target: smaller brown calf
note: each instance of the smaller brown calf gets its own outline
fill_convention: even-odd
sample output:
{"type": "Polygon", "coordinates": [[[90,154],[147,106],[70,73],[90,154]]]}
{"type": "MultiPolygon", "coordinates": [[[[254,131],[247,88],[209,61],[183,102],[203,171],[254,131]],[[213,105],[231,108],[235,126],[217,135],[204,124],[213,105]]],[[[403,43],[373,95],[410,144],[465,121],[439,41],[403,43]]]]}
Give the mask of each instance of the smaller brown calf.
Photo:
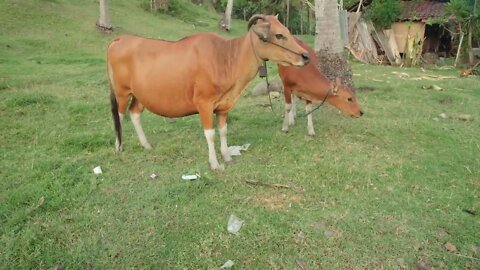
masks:
{"type": "MultiPolygon", "coordinates": [[[[295,121],[295,105],[291,106],[295,96],[306,101],[306,114],[312,111],[312,103],[319,104],[325,100],[328,104],[332,105],[351,117],[359,117],[363,115],[362,111],[351,88],[341,83],[340,79],[336,77],[335,81],[330,81],[317,67],[317,59],[313,49],[297,38],[297,42],[302,48],[306,49],[311,57],[310,63],[300,68],[295,68],[278,65],[279,70],[279,74],[284,86],[285,106],[285,115],[282,128],[282,131],[288,131],[289,126],[294,125],[295,121]]],[[[312,114],[307,114],[308,134],[313,137],[315,133],[313,126],[312,114]]]]}

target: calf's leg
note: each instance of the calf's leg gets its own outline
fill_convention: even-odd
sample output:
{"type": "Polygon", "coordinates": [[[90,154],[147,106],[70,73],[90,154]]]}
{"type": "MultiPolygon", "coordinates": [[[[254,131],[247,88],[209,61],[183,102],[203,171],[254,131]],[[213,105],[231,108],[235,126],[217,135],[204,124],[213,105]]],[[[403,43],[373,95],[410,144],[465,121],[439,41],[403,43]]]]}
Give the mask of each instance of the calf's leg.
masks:
{"type": "Polygon", "coordinates": [[[306,104],[307,123],[307,125],[308,135],[313,136],[315,136],[315,133],[313,125],[313,121],[312,114],[310,113],[312,110],[312,105],[310,101],[307,101],[306,104]]]}
{"type": "Polygon", "coordinates": [[[289,120],[292,107],[292,98],[291,89],[285,86],[284,85],[284,90],[285,108],[284,119],[282,127],[282,131],[287,132],[289,128],[290,122],[289,120]]]}

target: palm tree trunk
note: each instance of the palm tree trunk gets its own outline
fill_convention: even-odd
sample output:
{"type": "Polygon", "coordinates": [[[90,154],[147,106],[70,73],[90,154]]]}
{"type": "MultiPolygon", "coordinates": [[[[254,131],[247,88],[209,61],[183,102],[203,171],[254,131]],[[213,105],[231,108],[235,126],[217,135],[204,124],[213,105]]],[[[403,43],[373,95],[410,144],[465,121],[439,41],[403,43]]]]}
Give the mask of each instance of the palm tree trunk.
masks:
{"type": "Polygon", "coordinates": [[[102,30],[106,32],[108,32],[112,31],[112,27],[108,14],[108,5],[107,0],[100,0],[99,4],[99,8],[100,14],[97,24],[98,27],[102,30]]]}
{"type": "Polygon", "coordinates": [[[340,26],[337,0],[315,0],[316,33],[315,42],[315,51],[318,58],[318,68],[331,80],[337,77],[340,77],[343,83],[353,88],[353,83],[351,67],[347,61],[344,51],[343,44],[341,38],[340,26]]]}

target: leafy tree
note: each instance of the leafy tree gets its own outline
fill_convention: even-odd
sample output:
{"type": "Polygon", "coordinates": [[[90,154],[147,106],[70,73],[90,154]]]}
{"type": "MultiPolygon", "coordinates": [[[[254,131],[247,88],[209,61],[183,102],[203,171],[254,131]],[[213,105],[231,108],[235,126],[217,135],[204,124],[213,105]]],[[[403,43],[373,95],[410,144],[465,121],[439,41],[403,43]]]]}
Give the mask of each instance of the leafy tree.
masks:
{"type": "Polygon", "coordinates": [[[395,21],[400,14],[401,10],[400,1],[394,0],[375,0],[366,9],[365,13],[365,17],[371,20],[376,25],[385,28],[389,28],[395,21]]]}
{"type": "Polygon", "coordinates": [[[472,42],[474,37],[479,38],[480,34],[480,19],[478,15],[478,0],[469,1],[465,0],[451,0],[447,5],[446,10],[446,14],[447,18],[451,19],[455,22],[456,26],[458,32],[453,34],[458,34],[460,37],[455,65],[455,67],[458,63],[463,45],[463,40],[465,35],[468,35],[467,49],[469,53],[470,64],[474,64],[473,61],[474,59],[472,51],[472,42]]]}

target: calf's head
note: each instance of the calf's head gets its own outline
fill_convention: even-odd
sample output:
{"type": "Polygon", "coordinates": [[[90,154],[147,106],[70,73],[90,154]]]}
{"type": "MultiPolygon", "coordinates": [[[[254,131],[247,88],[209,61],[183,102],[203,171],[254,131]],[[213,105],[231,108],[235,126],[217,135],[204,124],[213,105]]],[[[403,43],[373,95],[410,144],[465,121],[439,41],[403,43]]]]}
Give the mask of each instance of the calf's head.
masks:
{"type": "Polygon", "coordinates": [[[359,117],[363,115],[363,112],[360,107],[358,103],[354,93],[351,88],[345,85],[341,82],[340,78],[336,78],[331,84],[331,91],[330,95],[327,100],[328,103],[334,106],[346,114],[352,117],[359,117]]]}
{"type": "Polygon", "coordinates": [[[252,44],[252,48],[257,56],[265,60],[271,60],[281,65],[288,66],[296,66],[300,67],[309,63],[310,57],[307,51],[299,45],[286,27],[279,22],[276,16],[257,15],[251,17],[248,23],[248,27],[252,33],[249,33],[252,44]]]}

